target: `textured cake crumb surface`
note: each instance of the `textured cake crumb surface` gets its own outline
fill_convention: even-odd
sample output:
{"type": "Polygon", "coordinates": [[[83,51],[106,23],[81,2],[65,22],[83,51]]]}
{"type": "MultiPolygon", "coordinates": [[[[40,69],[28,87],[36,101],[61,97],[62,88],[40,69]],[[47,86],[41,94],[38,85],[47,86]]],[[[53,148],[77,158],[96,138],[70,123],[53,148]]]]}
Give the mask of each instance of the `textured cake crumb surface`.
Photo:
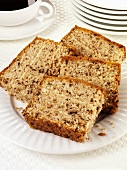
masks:
{"type": "MultiPolygon", "coordinates": [[[[115,113],[118,109],[119,94],[118,87],[120,84],[121,62],[126,59],[126,51],[124,46],[115,42],[113,42],[105,37],[93,31],[76,26],[59,42],[55,42],[52,40],[36,37],[28,46],[24,48],[10,64],[10,65],[0,72],[0,86],[4,88],[9,94],[16,97],[16,99],[29,103],[27,107],[23,111],[23,115],[25,119],[32,128],[48,132],[51,132],[57,135],[68,138],[75,141],[80,142],[84,141],[84,139],[88,139],[88,135],[98,117],[98,114],[103,112],[107,114],[111,113],[115,113]]],[[[104,136],[104,133],[100,133],[99,136],[104,136]]],[[[22,110],[21,108],[16,110],[22,110]]]]}
{"type": "Polygon", "coordinates": [[[95,86],[76,79],[66,78],[46,77],[42,82],[37,93],[36,94],[33,99],[24,111],[23,114],[26,120],[31,127],[45,131],[52,132],[58,135],[69,138],[76,141],[80,142],[88,138],[88,134],[93,126],[98,115],[102,108],[102,104],[104,103],[104,91],[100,89],[95,86]]]}
{"type": "Polygon", "coordinates": [[[55,42],[52,40],[44,39],[36,37],[27,47],[20,52],[20,53],[12,62],[11,64],[0,73],[0,86],[1,86],[6,90],[7,90],[9,94],[14,96],[18,99],[27,102],[30,100],[38,85],[40,81],[43,77],[45,75],[53,75],[58,76],[60,67],[59,58],[64,55],[69,55],[74,53],[75,49],[66,46],[61,43],[55,42]]]}
{"type": "Polygon", "coordinates": [[[107,38],[91,30],[90,30],[76,26],[73,28],[72,28],[70,32],[61,40],[64,44],[68,45],[72,45],[76,47],[78,53],[83,56],[87,56],[91,58],[100,59],[101,59],[113,62],[122,63],[123,59],[124,61],[126,57],[126,50],[124,46],[115,42],[113,42],[107,38]]]}
{"type": "Polygon", "coordinates": [[[90,59],[86,57],[82,57],[78,56],[79,57],[69,56],[61,58],[63,62],[61,66],[60,75],[65,76],[69,76],[74,78],[78,78],[83,80],[97,85],[100,86],[105,89],[106,93],[106,99],[104,107],[104,111],[105,110],[109,108],[109,111],[112,113],[117,111],[118,105],[118,86],[120,83],[120,78],[121,68],[120,64],[116,63],[105,62],[101,60],[90,59]]]}

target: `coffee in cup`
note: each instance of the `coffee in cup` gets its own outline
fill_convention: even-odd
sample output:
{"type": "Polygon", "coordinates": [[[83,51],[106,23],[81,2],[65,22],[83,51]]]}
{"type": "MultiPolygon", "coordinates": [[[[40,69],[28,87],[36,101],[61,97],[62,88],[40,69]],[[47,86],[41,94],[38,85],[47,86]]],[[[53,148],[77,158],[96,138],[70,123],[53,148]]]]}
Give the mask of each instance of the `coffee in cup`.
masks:
{"type": "Polygon", "coordinates": [[[44,0],[0,0],[0,25],[3,26],[13,26],[23,24],[29,21],[38,16],[42,20],[46,18],[48,18],[52,16],[53,12],[53,7],[47,2],[42,1],[44,0]],[[43,11],[44,8],[42,7],[46,7],[49,11],[49,13],[48,14],[44,14],[43,11]],[[5,7],[5,2],[6,2],[6,6],[5,7]],[[7,2],[9,2],[8,4],[7,2]],[[10,1],[11,3],[10,5],[10,1]]]}
{"type": "Polygon", "coordinates": [[[0,11],[9,11],[22,9],[27,7],[31,5],[37,1],[35,0],[0,0],[0,11]]]}

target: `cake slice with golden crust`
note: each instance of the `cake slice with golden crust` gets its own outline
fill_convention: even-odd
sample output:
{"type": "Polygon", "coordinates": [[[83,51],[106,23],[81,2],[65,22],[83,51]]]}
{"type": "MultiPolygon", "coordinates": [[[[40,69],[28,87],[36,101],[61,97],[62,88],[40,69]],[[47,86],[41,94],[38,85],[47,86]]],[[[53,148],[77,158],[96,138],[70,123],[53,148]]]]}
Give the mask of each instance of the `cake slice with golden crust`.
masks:
{"type": "Polygon", "coordinates": [[[66,45],[70,45],[74,46],[77,50],[77,53],[78,55],[87,56],[90,58],[99,59],[112,62],[120,63],[120,64],[125,60],[126,56],[126,51],[125,46],[122,45],[116,42],[114,42],[102,35],[98,33],[88,29],[79,27],[80,26],[76,26],[72,28],[69,33],[62,38],[61,42],[62,42],[66,45]]]}
{"type": "Polygon", "coordinates": [[[95,84],[102,87],[106,92],[106,98],[104,106],[102,111],[107,113],[107,114],[111,113],[115,113],[118,109],[118,100],[119,102],[118,95],[118,87],[120,83],[121,65],[117,63],[106,62],[106,61],[101,60],[97,60],[86,57],[82,57],[78,56],[77,57],[71,56],[63,57],[62,58],[62,62],[61,66],[60,75],[63,76],[71,77],[81,79],[88,82],[95,84]]]}
{"type": "Polygon", "coordinates": [[[105,93],[103,89],[95,85],[89,83],[82,80],[70,78],[59,77],[55,77],[46,77],[43,79],[31,101],[23,112],[23,115],[26,121],[32,128],[41,130],[47,132],[51,132],[55,134],[78,142],[82,142],[86,139],[88,139],[88,135],[92,128],[94,124],[96,119],[102,108],[104,102],[104,98],[105,93]]]}
{"type": "Polygon", "coordinates": [[[75,52],[75,48],[71,47],[68,47],[59,42],[55,42],[52,40],[40,38],[36,37],[32,42],[19,53],[17,57],[13,60],[9,66],[5,68],[1,73],[0,71],[0,86],[4,88],[9,94],[14,96],[19,100],[21,100],[25,102],[29,102],[38,85],[40,81],[43,77],[45,75],[52,75],[56,76],[59,74],[60,68],[60,64],[59,59],[64,55],[73,55],[75,52]]]}

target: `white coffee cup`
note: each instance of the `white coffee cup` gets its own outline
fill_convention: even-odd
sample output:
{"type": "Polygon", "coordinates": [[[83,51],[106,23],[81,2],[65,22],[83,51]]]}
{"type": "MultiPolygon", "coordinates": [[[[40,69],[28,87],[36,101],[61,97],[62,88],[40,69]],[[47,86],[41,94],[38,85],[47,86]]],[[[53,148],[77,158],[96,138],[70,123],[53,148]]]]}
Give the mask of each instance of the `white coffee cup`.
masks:
{"type": "Polygon", "coordinates": [[[42,0],[38,0],[31,5],[25,8],[17,10],[11,11],[0,11],[0,25],[3,26],[11,26],[20,25],[25,23],[29,21],[38,16],[39,17],[43,20],[44,18],[48,18],[52,16],[53,14],[53,8],[49,3],[45,2],[42,1],[42,0]],[[49,11],[49,13],[48,14],[44,14],[43,11],[43,7],[46,7],[49,11]]]}

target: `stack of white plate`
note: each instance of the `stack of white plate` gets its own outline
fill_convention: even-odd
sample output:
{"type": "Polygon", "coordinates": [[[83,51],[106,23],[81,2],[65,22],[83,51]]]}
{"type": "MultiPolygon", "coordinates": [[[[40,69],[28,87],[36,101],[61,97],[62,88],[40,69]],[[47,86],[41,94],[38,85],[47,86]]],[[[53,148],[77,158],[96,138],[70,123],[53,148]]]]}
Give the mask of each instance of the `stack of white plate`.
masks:
{"type": "Polygon", "coordinates": [[[127,0],[102,0],[104,1],[98,0],[71,0],[72,12],[74,17],[77,21],[78,22],[85,27],[98,31],[102,33],[116,35],[127,35],[127,0]]]}

